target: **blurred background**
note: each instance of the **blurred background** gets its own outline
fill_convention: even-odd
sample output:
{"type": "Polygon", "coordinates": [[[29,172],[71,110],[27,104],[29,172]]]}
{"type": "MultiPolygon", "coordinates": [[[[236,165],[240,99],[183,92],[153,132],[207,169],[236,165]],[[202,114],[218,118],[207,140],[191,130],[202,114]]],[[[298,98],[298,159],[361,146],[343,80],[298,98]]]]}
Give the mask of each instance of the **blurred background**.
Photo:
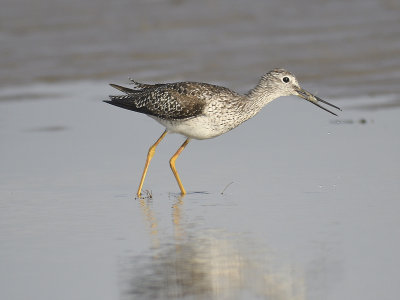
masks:
{"type": "Polygon", "coordinates": [[[102,0],[69,1],[23,0],[3,0],[0,15],[0,88],[30,84],[39,82],[56,83],[87,80],[122,81],[131,76],[140,81],[169,81],[182,80],[205,81],[224,84],[241,91],[253,86],[260,75],[275,67],[284,67],[296,74],[302,82],[308,82],[329,97],[375,95],[400,92],[400,3],[394,0],[370,0],[332,1],[322,0],[284,1],[190,0],[108,1],[102,0]]]}

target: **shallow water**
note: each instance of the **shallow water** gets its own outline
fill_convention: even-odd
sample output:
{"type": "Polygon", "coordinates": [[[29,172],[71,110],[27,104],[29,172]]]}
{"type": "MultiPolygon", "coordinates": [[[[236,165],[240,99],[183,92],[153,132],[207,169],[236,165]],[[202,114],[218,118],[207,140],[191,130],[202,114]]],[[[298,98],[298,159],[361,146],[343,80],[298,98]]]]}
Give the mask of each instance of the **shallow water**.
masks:
{"type": "Polygon", "coordinates": [[[5,0],[0,15],[0,299],[378,299],[395,299],[400,292],[398,281],[400,277],[399,161],[400,47],[399,6],[396,1],[267,1],[162,1],[108,2],[104,1],[34,2],[5,0]],[[184,139],[177,135],[168,135],[159,146],[150,167],[144,187],[152,197],[140,200],[134,197],[148,148],[164,129],[148,117],[109,106],[99,101],[116,92],[106,84],[111,81],[124,84],[130,75],[141,81],[197,80],[221,84],[243,92],[253,86],[261,74],[278,65],[296,73],[305,88],[343,108],[338,119],[296,97],[284,98],[271,103],[253,119],[217,139],[191,142],[176,163],[188,195],[181,197],[167,162],[184,139]]]}
{"type": "MultiPolygon", "coordinates": [[[[40,299],[163,299],[167,298],[194,299],[360,299],[393,298],[398,294],[400,240],[399,235],[398,201],[400,172],[397,155],[400,151],[398,109],[359,109],[375,103],[376,99],[340,99],[344,110],[337,119],[297,98],[284,98],[272,103],[253,119],[218,139],[191,142],[176,163],[189,194],[182,198],[177,195],[178,188],[168,166],[168,160],[184,138],[170,134],[160,145],[152,162],[144,188],[150,191],[152,198],[139,200],[134,196],[148,147],[163,130],[150,118],[111,107],[97,100],[110,91],[106,84],[81,82],[77,93],[68,85],[44,85],[27,87],[25,93],[41,92],[51,95],[56,91],[63,96],[58,99],[2,102],[0,111],[1,167],[0,177],[1,299],[40,299]]],[[[388,102],[397,97],[388,97],[378,100],[388,102]]]]}

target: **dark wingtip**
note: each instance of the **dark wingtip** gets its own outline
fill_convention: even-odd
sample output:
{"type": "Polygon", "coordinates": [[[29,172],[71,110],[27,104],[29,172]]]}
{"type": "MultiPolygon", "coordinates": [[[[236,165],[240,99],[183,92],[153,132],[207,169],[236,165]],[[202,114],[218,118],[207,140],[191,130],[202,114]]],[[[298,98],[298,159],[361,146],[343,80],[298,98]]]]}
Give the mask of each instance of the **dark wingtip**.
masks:
{"type": "Polygon", "coordinates": [[[123,92],[125,92],[123,91],[127,88],[111,83],[109,83],[110,86],[114,88],[123,92]]]}
{"type": "Polygon", "coordinates": [[[114,88],[118,90],[127,94],[134,93],[137,91],[129,88],[128,88],[118,85],[110,83],[109,85],[114,88]]]}

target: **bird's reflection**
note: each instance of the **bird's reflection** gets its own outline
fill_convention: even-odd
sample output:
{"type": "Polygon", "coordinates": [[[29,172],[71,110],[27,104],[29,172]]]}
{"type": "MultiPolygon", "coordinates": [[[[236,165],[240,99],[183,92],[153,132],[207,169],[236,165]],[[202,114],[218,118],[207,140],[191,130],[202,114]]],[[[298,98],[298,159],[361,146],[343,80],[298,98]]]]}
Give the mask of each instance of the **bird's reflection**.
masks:
{"type": "Polygon", "coordinates": [[[154,249],[158,249],[160,245],[158,237],[158,224],[153,212],[149,205],[148,200],[149,199],[139,198],[139,202],[142,209],[143,214],[147,223],[147,226],[149,229],[150,236],[152,241],[152,245],[154,249]]]}
{"type": "Polygon", "coordinates": [[[128,282],[128,287],[124,296],[128,299],[245,299],[253,298],[262,299],[305,299],[305,290],[304,277],[298,269],[289,264],[279,262],[275,255],[248,238],[228,233],[217,229],[195,230],[196,224],[181,221],[184,210],[184,196],[178,196],[172,206],[172,219],[174,230],[174,237],[171,243],[171,235],[164,238],[159,237],[158,225],[149,200],[140,199],[139,203],[147,224],[153,245],[152,253],[143,260],[143,257],[132,258],[133,264],[128,282]]]}

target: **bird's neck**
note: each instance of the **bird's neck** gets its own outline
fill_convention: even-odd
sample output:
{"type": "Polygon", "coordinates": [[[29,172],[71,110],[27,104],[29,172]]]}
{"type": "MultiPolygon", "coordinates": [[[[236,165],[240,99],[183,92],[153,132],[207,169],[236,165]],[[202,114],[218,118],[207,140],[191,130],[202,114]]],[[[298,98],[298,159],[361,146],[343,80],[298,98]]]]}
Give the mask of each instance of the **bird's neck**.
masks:
{"type": "Polygon", "coordinates": [[[265,86],[260,82],[252,89],[244,96],[246,96],[248,100],[246,103],[247,105],[246,110],[252,111],[254,113],[251,117],[258,113],[263,107],[272,101],[277,98],[276,95],[271,88],[265,86]]]}

